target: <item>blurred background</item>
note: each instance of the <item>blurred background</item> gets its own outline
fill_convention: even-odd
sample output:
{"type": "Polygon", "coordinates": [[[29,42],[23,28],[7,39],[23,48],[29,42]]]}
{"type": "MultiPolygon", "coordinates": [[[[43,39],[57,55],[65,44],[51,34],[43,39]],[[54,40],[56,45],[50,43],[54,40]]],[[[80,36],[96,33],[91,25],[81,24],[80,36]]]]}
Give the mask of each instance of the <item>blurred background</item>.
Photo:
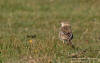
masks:
{"type": "Polygon", "coordinates": [[[78,51],[71,49],[71,47],[66,44],[63,44],[61,40],[60,42],[58,35],[60,24],[60,22],[65,21],[70,21],[72,27],[73,35],[74,33],[74,38],[72,41],[74,45],[79,47],[82,49],[88,49],[85,55],[83,56],[92,57],[97,57],[98,52],[94,51],[91,51],[91,49],[94,50],[99,50],[100,46],[100,27],[99,29],[100,23],[100,0],[0,0],[0,63],[42,63],[70,63],[70,58],[68,58],[69,53],[74,53],[78,51]],[[27,37],[31,35],[34,36],[34,35],[37,37],[27,37]]]}

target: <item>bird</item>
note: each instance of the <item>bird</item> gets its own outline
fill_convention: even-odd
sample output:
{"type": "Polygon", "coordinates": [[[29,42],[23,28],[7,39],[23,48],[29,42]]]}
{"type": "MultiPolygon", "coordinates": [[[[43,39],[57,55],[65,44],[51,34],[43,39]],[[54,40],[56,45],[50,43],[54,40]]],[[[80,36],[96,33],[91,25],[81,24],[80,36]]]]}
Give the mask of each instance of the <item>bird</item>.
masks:
{"type": "Polygon", "coordinates": [[[70,23],[65,21],[66,22],[61,22],[61,28],[60,26],[59,37],[61,41],[62,39],[63,43],[68,42],[66,43],[72,47],[72,48],[76,48],[75,47],[72,43],[73,35],[70,23]]]}

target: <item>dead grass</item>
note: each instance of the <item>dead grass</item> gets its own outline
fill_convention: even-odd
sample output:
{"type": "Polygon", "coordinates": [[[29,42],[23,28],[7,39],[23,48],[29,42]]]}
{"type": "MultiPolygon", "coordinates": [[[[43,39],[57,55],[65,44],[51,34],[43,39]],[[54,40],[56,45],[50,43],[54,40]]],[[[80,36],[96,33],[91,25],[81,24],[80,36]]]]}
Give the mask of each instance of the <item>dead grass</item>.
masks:
{"type": "Polygon", "coordinates": [[[100,5],[99,0],[62,0],[64,1],[56,0],[33,0],[9,0],[11,1],[5,0],[1,0],[0,3],[0,62],[3,63],[26,63],[30,61],[33,61],[33,63],[70,63],[70,58],[68,58],[68,54],[69,52],[74,53],[81,50],[74,50],[70,48],[67,44],[64,44],[59,40],[58,33],[60,25],[59,23],[63,20],[67,20],[71,22],[73,32],[74,36],[73,42],[75,45],[76,46],[81,48],[82,50],[87,49],[88,49],[86,54],[85,55],[85,56],[92,57],[96,57],[96,52],[98,55],[98,52],[92,51],[89,50],[91,49],[95,50],[100,48],[99,42],[100,40],[100,32],[99,28],[100,24],[100,14],[100,5]],[[36,38],[27,38],[27,35],[36,35],[36,38]],[[24,57],[26,58],[25,62],[23,61],[24,57]],[[30,44],[29,40],[32,40],[30,44]],[[32,58],[30,59],[29,57],[31,56],[32,58]]]}

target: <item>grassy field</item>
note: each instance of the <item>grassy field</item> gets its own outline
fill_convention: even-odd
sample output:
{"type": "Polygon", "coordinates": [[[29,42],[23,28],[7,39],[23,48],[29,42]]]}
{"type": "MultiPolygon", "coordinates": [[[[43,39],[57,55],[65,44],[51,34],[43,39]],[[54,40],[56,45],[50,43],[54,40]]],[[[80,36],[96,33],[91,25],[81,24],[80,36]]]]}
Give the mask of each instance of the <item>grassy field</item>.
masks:
{"type": "Polygon", "coordinates": [[[87,52],[84,54],[85,56],[93,58],[97,56],[98,52],[91,50],[99,50],[100,46],[100,27],[99,29],[100,23],[100,1],[98,0],[0,0],[0,63],[32,63],[29,61],[33,61],[33,63],[70,63],[70,58],[68,57],[69,53],[74,53],[78,51],[76,50],[74,50],[69,46],[67,44],[63,44],[61,40],[60,42],[58,35],[60,24],[60,22],[65,20],[70,22],[71,23],[74,36],[74,39],[71,41],[73,42],[75,46],[80,47],[82,50],[87,49],[87,52]],[[28,38],[27,35],[36,35],[36,38],[28,38]]]}

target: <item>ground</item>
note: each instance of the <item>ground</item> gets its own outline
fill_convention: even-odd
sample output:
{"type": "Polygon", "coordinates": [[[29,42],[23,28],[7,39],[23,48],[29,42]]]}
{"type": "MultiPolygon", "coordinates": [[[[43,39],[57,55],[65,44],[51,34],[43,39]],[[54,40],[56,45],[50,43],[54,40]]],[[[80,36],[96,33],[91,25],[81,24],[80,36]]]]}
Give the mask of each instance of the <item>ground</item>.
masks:
{"type": "Polygon", "coordinates": [[[70,63],[70,59],[68,55],[75,53],[82,50],[87,49],[86,51],[87,51],[84,55],[84,56],[94,58],[97,56],[98,52],[98,51],[96,52],[95,50],[99,50],[100,46],[100,27],[99,29],[100,23],[100,1],[98,0],[0,0],[0,63],[27,63],[31,61],[33,61],[33,63],[70,63]],[[75,46],[80,48],[79,50],[73,49],[65,43],[64,45],[62,42],[63,41],[60,41],[58,36],[60,24],[61,21],[70,21],[71,24],[74,37],[72,41],[75,46]],[[34,38],[26,37],[29,35],[36,35],[36,37],[34,38]]]}

